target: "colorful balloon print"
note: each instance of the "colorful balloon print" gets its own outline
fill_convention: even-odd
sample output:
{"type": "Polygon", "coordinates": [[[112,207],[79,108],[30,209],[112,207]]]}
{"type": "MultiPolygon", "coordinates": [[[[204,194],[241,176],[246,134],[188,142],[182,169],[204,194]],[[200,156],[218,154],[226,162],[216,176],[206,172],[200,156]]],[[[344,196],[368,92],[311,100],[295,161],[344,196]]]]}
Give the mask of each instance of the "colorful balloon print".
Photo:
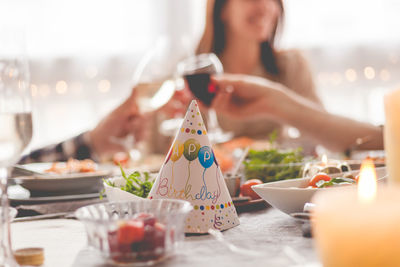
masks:
{"type": "Polygon", "coordinates": [[[214,155],[212,149],[208,146],[204,146],[200,148],[198,155],[199,161],[202,166],[206,169],[212,166],[212,165],[214,161],[214,155]]]}
{"type": "Polygon", "coordinates": [[[184,144],[184,149],[183,153],[186,159],[190,161],[192,161],[197,158],[199,149],[200,149],[200,145],[198,141],[194,139],[188,139],[184,144]]]}
{"type": "Polygon", "coordinates": [[[176,140],[172,147],[171,161],[172,160],[174,162],[178,160],[182,155],[184,148],[184,146],[180,141],[176,140]]]}

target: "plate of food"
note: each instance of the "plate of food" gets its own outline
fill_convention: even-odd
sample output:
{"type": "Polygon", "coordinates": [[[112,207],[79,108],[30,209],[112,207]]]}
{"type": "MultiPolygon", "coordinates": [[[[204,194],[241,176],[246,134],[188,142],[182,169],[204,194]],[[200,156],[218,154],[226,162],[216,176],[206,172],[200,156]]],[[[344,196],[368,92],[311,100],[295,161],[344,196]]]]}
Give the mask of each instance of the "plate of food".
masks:
{"type": "Polygon", "coordinates": [[[17,166],[17,171],[21,173],[25,172],[26,176],[22,176],[14,177],[15,182],[30,191],[32,195],[48,194],[74,194],[100,192],[102,185],[102,179],[112,174],[113,169],[108,166],[99,165],[91,160],[82,160],[70,159],[66,162],[38,163],[34,163],[17,166]]]}
{"type": "MultiPolygon", "coordinates": [[[[289,214],[297,212],[302,212],[305,204],[311,201],[312,196],[319,190],[330,190],[327,188],[334,186],[343,186],[355,184],[359,171],[350,171],[352,172],[331,175],[329,176],[325,174],[318,174],[310,178],[301,178],[285,180],[255,185],[251,187],[254,191],[272,206],[280,210],[285,213],[289,214]]],[[[379,181],[384,181],[387,174],[386,167],[380,167],[375,169],[379,181]]]]}

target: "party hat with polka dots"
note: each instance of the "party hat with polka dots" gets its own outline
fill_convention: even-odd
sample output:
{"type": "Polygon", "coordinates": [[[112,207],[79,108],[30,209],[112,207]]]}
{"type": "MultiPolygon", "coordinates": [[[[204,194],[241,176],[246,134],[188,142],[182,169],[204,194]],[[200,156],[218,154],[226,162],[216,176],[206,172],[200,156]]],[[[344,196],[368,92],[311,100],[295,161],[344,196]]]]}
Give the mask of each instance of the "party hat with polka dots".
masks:
{"type": "Polygon", "coordinates": [[[181,199],[191,202],[193,209],[186,219],[185,228],[185,233],[207,233],[209,229],[225,230],[233,227],[239,225],[239,220],[234,206],[225,183],[223,176],[212,149],[202,117],[197,102],[193,100],[188,109],[183,122],[172,144],[168,154],[149,195],[149,199],[181,199]]]}

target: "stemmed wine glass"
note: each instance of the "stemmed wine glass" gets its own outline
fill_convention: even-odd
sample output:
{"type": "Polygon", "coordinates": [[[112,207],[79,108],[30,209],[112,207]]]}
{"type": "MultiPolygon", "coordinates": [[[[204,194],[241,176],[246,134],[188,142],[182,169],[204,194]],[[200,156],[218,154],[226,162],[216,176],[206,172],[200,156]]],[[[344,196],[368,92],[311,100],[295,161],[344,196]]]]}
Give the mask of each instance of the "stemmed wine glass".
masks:
{"type": "Polygon", "coordinates": [[[29,73],[27,61],[23,54],[23,38],[14,31],[12,32],[1,32],[0,35],[0,199],[1,203],[0,216],[0,266],[11,267],[18,266],[13,256],[10,238],[10,224],[9,207],[7,191],[7,186],[8,168],[12,165],[17,162],[23,150],[29,143],[32,137],[31,100],[31,95],[29,83],[29,73]]]}
{"type": "MultiPolygon", "coordinates": [[[[177,74],[185,79],[186,83],[192,94],[202,102],[205,106],[210,107],[213,99],[216,95],[217,89],[216,85],[211,81],[211,75],[217,75],[223,73],[223,67],[220,61],[216,55],[212,53],[205,54],[201,54],[187,58],[179,63],[177,67],[177,74]]],[[[231,139],[233,135],[231,132],[224,132],[219,125],[216,113],[214,109],[210,108],[208,110],[207,123],[208,133],[211,143],[220,143],[225,142],[231,139]]]]}
{"type": "MultiPolygon", "coordinates": [[[[157,39],[152,47],[144,54],[135,70],[131,81],[136,101],[140,114],[147,115],[155,111],[165,105],[172,97],[175,91],[175,85],[174,81],[170,79],[175,68],[175,66],[169,57],[170,55],[169,50],[171,49],[171,45],[165,36],[162,36],[157,39]]],[[[124,138],[119,140],[113,140],[123,146],[129,151],[130,157],[134,162],[138,162],[144,158],[148,151],[148,140],[138,140],[131,134],[124,138]]],[[[147,127],[152,127],[151,121],[147,127]]],[[[146,131],[149,133],[152,131],[146,131]]]]}

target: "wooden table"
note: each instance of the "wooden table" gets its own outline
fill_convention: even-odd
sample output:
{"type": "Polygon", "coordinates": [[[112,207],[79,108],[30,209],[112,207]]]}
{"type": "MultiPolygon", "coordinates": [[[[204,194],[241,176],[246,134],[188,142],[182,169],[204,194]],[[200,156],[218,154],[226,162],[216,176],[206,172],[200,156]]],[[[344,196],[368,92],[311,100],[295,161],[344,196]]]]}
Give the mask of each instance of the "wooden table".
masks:
{"type": "MultiPolygon", "coordinates": [[[[292,218],[272,208],[259,211],[240,214],[241,225],[223,232],[224,238],[235,246],[255,251],[258,255],[251,255],[235,252],[209,235],[186,237],[181,249],[170,259],[157,266],[265,266],[320,266],[316,253],[313,247],[313,240],[309,238],[304,238],[298,223],[292,218]]],[[[43,247],[45,251],[45,267],[62,267],[66,266],[81,267],[102,267],[107,266],[103,261],[93,250],[86,248],[86,236],[84,227],[79,221],[62,219],[47,220],[12,223],[12,230],[13,248],[32,247],[43,247]]]]}

